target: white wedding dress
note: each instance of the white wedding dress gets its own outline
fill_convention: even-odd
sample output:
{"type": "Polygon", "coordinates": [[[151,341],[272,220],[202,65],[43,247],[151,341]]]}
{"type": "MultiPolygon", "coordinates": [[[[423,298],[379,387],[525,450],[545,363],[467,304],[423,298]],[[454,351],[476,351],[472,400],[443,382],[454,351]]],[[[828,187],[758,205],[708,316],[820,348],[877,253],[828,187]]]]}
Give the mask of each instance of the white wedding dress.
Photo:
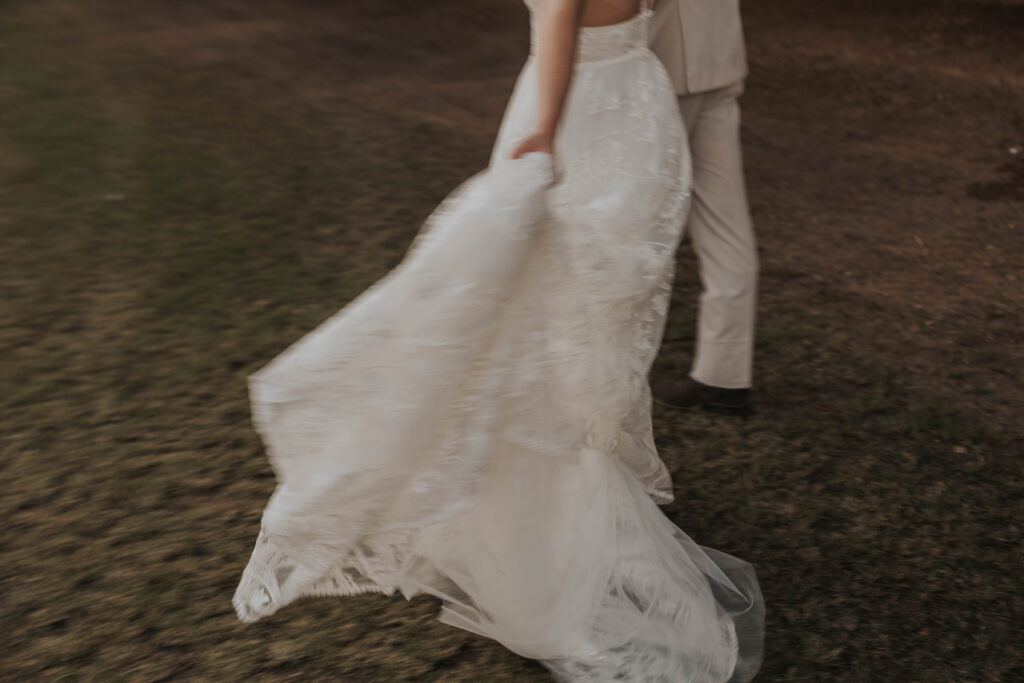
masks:
{"type": "Polygon", "coordinates": [[[581,29],[577,66],[556,141],[557,179],[550,155],[537,154],[508,161],[511,147],[532,130],[537,100],[535,62],[529,59],[515,87],[488,168],[458,189],[437,208],[397,269],[250,378],[253,416],[279,481],[265,512],[254,551],[233,600],[240,619],[252,622],[301,597],[401,591],[406,597],[423,592],[443,598],[442,621],[494,639],[522,656],[540,660],[562,681],[748,681],[759,667],[764,607],[753,570],[741,560],[698,546],[667,519],[656,505],[672,499],[671,480],[652,442],[648,372],[659,345],[673,280],[674,256],[688,209],[691,170],[684,132],[667,74],[647,47],[648,7],[621,25],[581,29]]]}

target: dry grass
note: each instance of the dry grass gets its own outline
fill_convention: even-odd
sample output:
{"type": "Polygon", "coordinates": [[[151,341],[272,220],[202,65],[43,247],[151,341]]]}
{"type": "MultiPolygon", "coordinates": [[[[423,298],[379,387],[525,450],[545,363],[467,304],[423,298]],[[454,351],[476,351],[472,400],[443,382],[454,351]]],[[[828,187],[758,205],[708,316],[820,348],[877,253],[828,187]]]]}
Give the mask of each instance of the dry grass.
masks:
{"type": "MultiPolygon", "coordinates": [[[[525,52],[523,11],[513,0],[287,2],[282,1],[138,2],[0,1],[0,368],[0,519],[0,615],[6,631],[0,655],[0,680],[156,680],[541,681],[545,672],[494,644],[434,623],[435,603],[375,597],[301,602],[253,628],[237,624],[228,604],[274,481],[248,420],[244,378],[394,265],[424,216],[451,187],[483,165],[509,87],[525,52]]],[[[770,611],[764,681],[1008,681],[1022,678],[1022,414],[1024,226],[1019,148],[1024,144],[1024,65],[1013,39],[1024,26],[1019,3],[852,2],[844,11],[788,0],[746,5],[753,70],[745,105],[748,175],[763,257],[758,359],[758,415],[742,422],[657,412],[658,438],[675,477],[678,500],[666,512],[699,541],[748,558],[759,569],[770,611]]],[[[692,339],[697,264],[684,249],[674,311],[657,374],[684,373],[692,339]]]]}

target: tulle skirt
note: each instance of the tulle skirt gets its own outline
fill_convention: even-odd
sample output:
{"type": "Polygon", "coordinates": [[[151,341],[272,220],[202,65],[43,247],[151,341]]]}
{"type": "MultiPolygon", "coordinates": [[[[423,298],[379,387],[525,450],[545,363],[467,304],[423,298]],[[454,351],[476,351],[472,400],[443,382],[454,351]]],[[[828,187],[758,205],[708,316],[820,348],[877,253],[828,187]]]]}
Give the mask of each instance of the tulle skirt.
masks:
{"type": "Polygon", "coordinates": [[[752,567],[738,559],[698,546],[666,518],[655,503],[672,500],[670,477],[653,446],[647,376],[662,333],[672,281],[674,257],[688,206],[690,171],[686,140],[666,74],[651,54],[578,69],[564,115],[554,159],[537,153],[512,162],[506,158],[511,145],[531,128],[536,96],[531,61],[514,91],[489,168],[454,192],[431,217],[398,268],[250,378],[254,419],[279,481],[264,514],[258,541],[233,601],[241,619],[253,622],[303,595],[350,595],[363,592],[429,593],[443,599],[442,621],[491,638],[523,656],[542,660],[561,681],[745,681],[757,671],[761,654],[763,604],[752,567]]]}

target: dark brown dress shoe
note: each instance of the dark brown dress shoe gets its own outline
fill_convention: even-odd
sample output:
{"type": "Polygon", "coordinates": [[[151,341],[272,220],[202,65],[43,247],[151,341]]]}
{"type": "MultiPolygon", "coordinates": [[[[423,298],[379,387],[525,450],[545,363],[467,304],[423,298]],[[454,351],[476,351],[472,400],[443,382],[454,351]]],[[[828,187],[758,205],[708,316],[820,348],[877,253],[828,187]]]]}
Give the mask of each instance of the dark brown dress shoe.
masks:
{"type": "Polygon", "coordinates": [[[749,415],[753,413],[749,389],[730,389],[710,386],[690,378],[683,382],[662,382],[651,385],[652,395],[656,401],[670,407],[680,409],[702,409],[732,415],[749,415]]]}

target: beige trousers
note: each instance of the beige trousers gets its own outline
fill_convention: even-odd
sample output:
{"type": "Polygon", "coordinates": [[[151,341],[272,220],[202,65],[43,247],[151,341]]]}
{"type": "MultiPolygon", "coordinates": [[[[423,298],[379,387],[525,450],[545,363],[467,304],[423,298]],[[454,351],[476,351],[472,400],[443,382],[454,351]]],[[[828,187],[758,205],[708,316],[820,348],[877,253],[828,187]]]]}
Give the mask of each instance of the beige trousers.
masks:
{"type": "Polygon", "coordinates": [[[687,230],[698,259],[703,290],[700,299],[696,348],[691,377],[702,383],[722,388],[745,388],[751,386],[758,268],[757,248],[748,206],[743,174],[738,97],[743,93],[743,83],[719,89],[679,96],[680,111],[688,131],[694,170],[692,204],[687,230]]]}

